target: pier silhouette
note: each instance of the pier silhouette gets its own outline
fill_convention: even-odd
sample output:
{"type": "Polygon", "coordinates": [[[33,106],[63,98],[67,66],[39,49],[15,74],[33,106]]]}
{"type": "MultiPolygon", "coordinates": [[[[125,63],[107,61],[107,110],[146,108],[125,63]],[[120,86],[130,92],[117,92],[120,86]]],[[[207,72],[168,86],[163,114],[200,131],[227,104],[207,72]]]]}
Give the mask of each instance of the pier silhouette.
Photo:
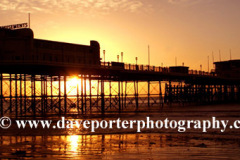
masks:
{"type": "Polygon", "coordinates": [[[21,28],[5,26],[0,29],[0,100],[1,116],[5,115],[26,116],[43,116],[53,114],[61,115],[64,114],[80,114],[93,113],[97,112],[102,113],[115,111],[119,112],[128,111],[145,111],[154,108],[161,110],[164,105],[178,104],[182,105],[190,103],[207,104],[213,103],[232,102],[240,100],[240,78],[235,76],[238,71],[230,74],[220,74],[221,70],[217,72],[210,73],[202,71],[190,70],[185,66],[177,66],[163,67],[144,65],[128,64],[117,62],[101,62],[100,53],[100,44],[96,41],[90,41],[90,45],[82,45],[36,39],[34,37],[33,31],[22,24],[21,28]],[[68,85],[74,76],[76,83],[73,85],[68,85]]]}

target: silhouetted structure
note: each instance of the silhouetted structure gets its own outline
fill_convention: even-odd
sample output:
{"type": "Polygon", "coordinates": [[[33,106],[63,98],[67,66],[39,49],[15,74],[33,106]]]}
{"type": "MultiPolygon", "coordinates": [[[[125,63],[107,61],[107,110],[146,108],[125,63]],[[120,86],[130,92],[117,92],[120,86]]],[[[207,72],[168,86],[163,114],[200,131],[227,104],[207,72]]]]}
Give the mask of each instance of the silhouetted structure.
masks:
{"type": "MultiPolygon", "coordinates": [[[[215,74],[201,71],[191,70],[184,66],[176,67],[161,67],[145,65],[137,65],[114,62],[100,62],[100,48],[99,43],[95,41],[91,41],[89,46],[34,39],[32,30],[26,28],[16,29],[14,24],[10,29],[0,28],[0,115],[15,113],[16,117],[20,115],[28,115],[65,114],[74,112],[80,114],[91,113],[99,110],[102,114],[106,111],[140,110],[156,106],[161,108],[162,104],[177,102],[186,103],[190,102],[207,103],[231,101],[236,101],[240,99],[240,80],[235,77],[222,77],[215,74]],[[75,75],[79,80],[75,87],[71,88],[66,85],[71,75],[75,75]],[[72,90],[77,93],[71,94],[72,90]],[[162,84],[165,83],[164,90],[162,84]]],[[[216,70],[217,74],[220,71],[216,70]]]]}
{"type": "Polygon", "coordinates": [[[100,47],[98,42],[94,41],[90,41],[90,46],[74,44],[59,42],[50,41],[46,40],[34,39],[34,35],[32,30],[28,28],[24,28],[12,30],[10,29],[0,28],[0,58],[1,67],[5,67],[9,69],[9,71],[13,70],[14,72],[21,73],[20,70],[24,70],[26,72],[40,73],[45,70],[51,71],[51,70],[55,73],[54,69],[63,70],[65,71],[70,70],[75,71],[71,68],[92,67],[100,67],[100,47]],[[14,64],[14,68],[10,67],[14,64]]]}
{"type": "Polygon", "coordinates": [[[232,78],[240,78],[240,60],[230,60],[228,61],[215,62],[214,65],[215,63],[215,71],[218,76],[232,78]]]}
{"type": "Polygon", "coordinates": [[[169,69],[171,73],[177,73],[188,74],[189,72],[189,67],[183,66],[172,66],[170,67],[169,68],[169,69]]]}

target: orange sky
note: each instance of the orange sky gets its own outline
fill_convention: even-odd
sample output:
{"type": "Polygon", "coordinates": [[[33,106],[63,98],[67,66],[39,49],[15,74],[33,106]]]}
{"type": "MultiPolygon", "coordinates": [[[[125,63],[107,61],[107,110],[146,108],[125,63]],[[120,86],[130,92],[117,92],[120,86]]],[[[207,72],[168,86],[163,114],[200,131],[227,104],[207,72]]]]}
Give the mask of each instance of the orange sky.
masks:
{"type": "Polygon", "coordinates": [[[203,69],[207,71],[207,57],[210,56],[210,63],[212,63],[212,52],[213,50],[215,60],[219,60],[219,50],[221,50],[221,60],[228,60],[230,49],[232,50],[232,57],[235,59],[240,59],[240,0],[130,0],[32,0],[0,0],[0,25],[4,25],[27,22],[27,13],[31,12],[31,27],[34,31],[36,38],[61,41],[73,43],[88,44],[90,40],[96,40],[100,42],[101,50],[106,50],[106,61],[116,61],[119,53],[124,52],[124,61],[129,63],[135,63],[135,56],[139,59],[138,63],[147,64],[147,46],[150,45],[151,59],[151,64],[160,66],[162,62],[164,66],[175,65],[175,57],[177,57],[178,65],[184,63],[192,69],[199,69],[202,63],[203,69]]]}

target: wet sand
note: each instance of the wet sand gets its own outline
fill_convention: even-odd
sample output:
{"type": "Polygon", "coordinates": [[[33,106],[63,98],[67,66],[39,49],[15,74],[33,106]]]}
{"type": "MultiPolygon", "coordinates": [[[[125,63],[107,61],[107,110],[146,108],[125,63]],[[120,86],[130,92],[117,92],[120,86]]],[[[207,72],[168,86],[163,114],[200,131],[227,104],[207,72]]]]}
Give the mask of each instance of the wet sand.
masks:
{"type": "MultiPolygon", "coordinates": [[[[136,130],[98,130],[94,133],[90,133],[87,129],[66,129],[62,130],[46,129],[18,129],[14,126],[6,130],[0,129],[0,159],[86,159],[127,159],[131,160],[144,159],[227,159],[239,159],[240,155],[240,141],[239,130],[233,130],[227,129],[223,134],[218,130],[210,130],[206,133],[196,130],[189,130],[184,133],[178,133],[177,130],[158,130],[160,129],[150,130],[146,129],[141,133],[136,133],[136,130]]],[[[146,113],[124,113],[120,114],[114,113],[104,115],[106,116],[98,115],[80,117],[78,118],[97,119],[112,119],[120,117],[123,119],[144,119],[148,116],[155,120],[167,118],[176,120],[181,119],[208,119],[215,115],[219,119],[227,119],[231,121],[240,119],[240,105],[236,104],[224,104],[226,105],[193,106],[164,108],[163,112],[158,112],[154,111],[146,113]]],[[[52,117],[52,119],[59,119],[59,117],[52,117]]]]}

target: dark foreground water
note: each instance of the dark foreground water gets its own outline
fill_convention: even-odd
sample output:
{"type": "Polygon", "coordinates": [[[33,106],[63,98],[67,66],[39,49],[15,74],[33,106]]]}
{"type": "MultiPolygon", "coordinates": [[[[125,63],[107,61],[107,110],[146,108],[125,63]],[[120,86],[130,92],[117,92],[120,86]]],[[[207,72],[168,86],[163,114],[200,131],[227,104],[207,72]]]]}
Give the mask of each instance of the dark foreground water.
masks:
{"type": "MultiPolygon", "coordinates": [[[[237,130],[232,130],[228,129],[223,133],[217,130],[210,130],[206,133],[203,133],[199,130],[189,130],[184,133],[178,133],[177,130],[143,130],[143,133],[138,133],[134,130],[99,130],[93,134],[86,130],[80,129],[63,130],[31,129],[20,130],[13,126],[7,130],[0,129],[0,159],[84,159],[128,159],[132,160],[145,159],[228,159],[239,159],[240,155],[240,132],[237,130]]],[[[212,115],[220,119],[227,119],[231,121],[240,119],[240,105],[234,104],[228,105],[200,106],[195,106],[166,108],[161,112],[135,113],[112,114],[108,114],[104,116],[98,115],[92,116],[88,116],[87,119],[113,119],[119,117],[122,119],[144,119],[148,116],[155,120],[167,118],[176,120],[183,119],[210,119],[212,115]]]]}

